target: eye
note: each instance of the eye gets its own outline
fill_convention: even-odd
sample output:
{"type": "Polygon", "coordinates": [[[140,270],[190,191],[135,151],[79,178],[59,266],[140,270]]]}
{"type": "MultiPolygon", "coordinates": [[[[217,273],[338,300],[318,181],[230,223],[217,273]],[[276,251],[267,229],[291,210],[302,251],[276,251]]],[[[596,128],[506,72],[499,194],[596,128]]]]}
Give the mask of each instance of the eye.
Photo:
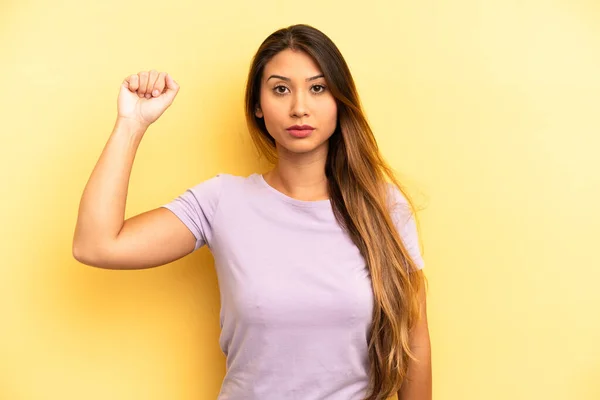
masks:
{"type": "Polygon", "coordinates": [[[318,84],[314,85],[310,88],[316,88],[318,87],[322,89],[320,90],[319,90],[317,94],[323,93],[326,89],[326,86],[318,84]]]}
{"type": "Polygon", "coordinates": [[[285,90],[287,87],[286,87],[282,85],[278,85],[273,88],[273,92],[277,95],[281,96],[285,94],[285,90]],[[281,91],[278,89],[282,88],[284,89],[284,91],[281,91]]]}

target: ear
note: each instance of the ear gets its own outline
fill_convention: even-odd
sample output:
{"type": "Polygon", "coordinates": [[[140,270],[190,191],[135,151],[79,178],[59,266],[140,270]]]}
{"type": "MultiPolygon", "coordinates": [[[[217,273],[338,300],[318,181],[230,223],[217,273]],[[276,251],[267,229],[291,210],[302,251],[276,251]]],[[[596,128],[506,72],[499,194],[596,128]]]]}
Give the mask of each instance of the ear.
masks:
{"type": "Polygon", "coordinates": [[[258,118],[263,118],[264,115],[263,114],[261,108],[257,105],[255,109],[255,116],[258,118]]]}

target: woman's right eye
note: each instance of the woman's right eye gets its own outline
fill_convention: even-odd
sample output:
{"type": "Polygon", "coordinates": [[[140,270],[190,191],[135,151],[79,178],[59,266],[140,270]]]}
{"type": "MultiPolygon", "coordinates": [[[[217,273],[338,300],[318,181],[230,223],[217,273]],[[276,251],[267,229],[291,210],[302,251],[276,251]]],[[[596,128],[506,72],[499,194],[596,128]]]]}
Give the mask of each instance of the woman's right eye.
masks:
{"type": "Polygon", "coordinates": [[[287,88],[287,87],[280,85],[279,85],[275,87],[274,88],[273,90],[276,95],[284,95],[287,88]],[[278,89],[280,89],[285,89],[282,91],[278,89]]]}

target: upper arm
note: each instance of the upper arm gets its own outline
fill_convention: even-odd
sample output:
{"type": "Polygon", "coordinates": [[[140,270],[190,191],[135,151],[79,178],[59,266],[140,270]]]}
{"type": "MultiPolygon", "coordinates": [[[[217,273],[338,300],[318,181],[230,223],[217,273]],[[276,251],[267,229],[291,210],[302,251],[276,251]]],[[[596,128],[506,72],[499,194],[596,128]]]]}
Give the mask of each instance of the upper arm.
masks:
{"type": "Polygon", "coordinates": [[[426,286],[425,281],[423,276],[421,276],[421,286],[420,290],[418,294],[418,298],[420,311],[420,317],[418,321],[415,325],[413,329],[411,340],[416,343],[420,343],[429,342],[429,331],[428,327],[427,306],[427,301],[426,286]]]}
{"type": "Polygon", "coordinates": [[[78,260],[88,265],[111,269],[140,269],[160,266],[176,260],[196,250],[205,244],[210,243],[212,237],[213,221],[221,192],[222,178],[219,175],[188,189],[176,198],[160,207],[135,216],[126,220],[116,238],[102,243],[96,243],[93,249],[82,255],[74,255],[78,260]]]}
{"type": "Polygon", "coordinates": [[[82,263],[93,266],[110,269],[143,269],[163,265],[181,258],[194,250],[196,240],[193,234],[179,218],[168,209],[161,207],[140,214],[130,218],[125,221],[121,230],[116,238],[98,245],[95,250],[83,255],[75,257],[82,263]]]}

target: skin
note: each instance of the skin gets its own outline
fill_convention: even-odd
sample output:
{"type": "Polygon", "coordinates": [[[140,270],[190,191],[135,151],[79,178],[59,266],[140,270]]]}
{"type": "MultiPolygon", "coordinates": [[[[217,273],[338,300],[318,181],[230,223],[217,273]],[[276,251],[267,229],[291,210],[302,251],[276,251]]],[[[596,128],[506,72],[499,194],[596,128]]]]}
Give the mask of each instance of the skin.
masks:
{"type": "MultiPolygon", "coordinates": [[[[275,167],[264,175],[265,180],[274,188],[291,197],[306,201],[314,201],[328,199],[327,181],[325,174],[325,166],[328,149],[328,140],[335,130],[337,119],[337,105],[323,77],[308,81],[307,79],[323,74],[320,68],[312,58],[304,52],[287,49],[274,56],[266,65],[261,79],[260,102],[255,112],[256,117],[264,119],[267,130],[275,140],[278,157],[275,167]],[[316,128],[309,137],[299,139],[290,135],[285,129],[294,124],[301,125],[306,124],[316,128]],[[273,75],[279,75],[290,79],[269,78],[273,75]]],[[[420,362],[409,362],[409,375],[398,395],[399,400],[430,400],[432,396],[431,391],[431,352],[426,310],[426,298],[424,290],[420,298],[423,317],[411,332],[411,346],[420,362]]]]}
{"type": "Polygon", "coordinates": [[[408,376],[398,393],[398,400],[432,400],[432,381],[431,350],[430,337],[428,327],[426,297],[426,291],[423,289],[420,294],[421,313],[422,317],[413,329],[410,336],[411,348],[419,362],[409,360],[408,376]]]}

